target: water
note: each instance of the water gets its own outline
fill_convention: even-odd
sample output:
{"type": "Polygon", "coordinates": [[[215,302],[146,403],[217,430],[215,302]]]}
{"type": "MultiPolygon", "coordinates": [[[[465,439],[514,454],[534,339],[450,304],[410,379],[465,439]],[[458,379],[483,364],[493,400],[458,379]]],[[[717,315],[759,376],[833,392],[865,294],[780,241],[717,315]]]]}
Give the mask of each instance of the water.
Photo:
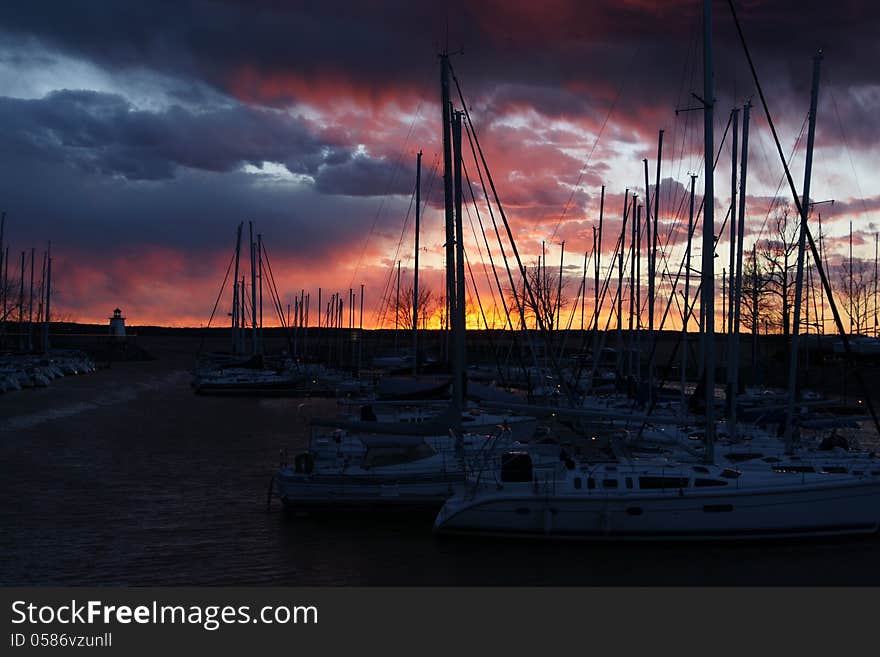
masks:
{"type": "Polygon", "coordinates": [[[343,518],[287,519],[276,499],[267,513],[266,490],[283,446],[293,451],[305,445],[307,417],[334,412],[333,400],[218,398],[195,396],[189,388],[190,355],[171,350],[157,362],[120,363],[91,375],[56,380],[49,389],[0,394],[0,583],[7,585],[541,585],[880,585],[880,539],[874,537],[751,544],[597,544],[525,542],[438,537],[431,535],[431,520],[377,519],[368,515],[343,518]]]}

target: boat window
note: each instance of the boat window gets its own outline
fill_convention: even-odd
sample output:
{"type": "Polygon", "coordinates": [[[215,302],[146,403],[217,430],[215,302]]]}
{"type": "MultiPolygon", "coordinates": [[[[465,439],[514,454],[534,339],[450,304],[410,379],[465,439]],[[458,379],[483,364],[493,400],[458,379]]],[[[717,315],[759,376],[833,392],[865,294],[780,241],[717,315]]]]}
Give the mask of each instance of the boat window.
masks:
{"type": "Polygon", "coordinates": [[[638,516],[643,514],[643,509],[640,507],[628,507],[626,510],[626,514],[634,516],[638,516]]]}
{"type": "Polygon", "coordinates": [[[694,486],[697,487],[728,486],[728,482],[723,480],[704,478],[695,478],[694,482],[694,486]]]}
{"type": "Polygon", "coordinates": [[[709,513],[728,512],[732,512],[735,508],[729,504],[716,504],[714,505],[704,505],[703,511],[709,513]]]}
{"type": "Polygon", "coordinates": [[[732,453],[726,455],[726,459],[732,462],[742,462],[755,459],[761,458],[763,455],[760,453],[732,453]]]}
{"type": "Polygon", "coordinates": [[[768,463],[776,463],[780,462],[781,459],[780,459],[776,457],[765,457],[763,460],[768,463]]]}
{"type": "Polygon", "coordinates": [[[846,467],[842,466],[822,466],[822,472],[832,474],[843,474],[847,473],[846,467]]]}
{"type": "Polygon", "coordinates": [[[604,479],[602,483],[603,487],[607,489],[616,489],[618,486],[618,481],[615,479],[604,479]]]}
{"type": "Polygon", "coordinates": [[[581,489],[582,487],[582,481],[581,477],[575,477],[574,480],[574,488],[577,489],[581,489]]]}
{"type": "Polygon", "coordinates": [[[811,466],[805,465],[781,464],[783,465],[774,466],[772,471],[779,473],[815,473],[815,468],[811,466]]]}
{"type": "Polygon", "coordinates": [[[720,476],[729,479],[734,479],[738,478],[741,474],[741,472],[733,469],[725,468],[720,474],[720,476]]]}
{"type": "Polygon", "coordinates": [[[363,467],[367,468],[393,465],[411,462],[431,457],[437,453],[435,450],[425,443],[421,443],[415,445],[379,447],[375,447],[369,448],[364,456],[363,463],[363,467]]]}
{"type": "Polygon", "coordinates": [[[641,489],[671,489],[686,488],[688,485],[688,478],[682,477],[669,477],[643,476],[639,478],[639,485],[641,489]]]}
{"type": "Polygon", "coordinates": [[[696,472],[704,474],[708,474],[709,473],[709,469],[704,466],[696,465],[692,467],[695,472],[696,472]]]}

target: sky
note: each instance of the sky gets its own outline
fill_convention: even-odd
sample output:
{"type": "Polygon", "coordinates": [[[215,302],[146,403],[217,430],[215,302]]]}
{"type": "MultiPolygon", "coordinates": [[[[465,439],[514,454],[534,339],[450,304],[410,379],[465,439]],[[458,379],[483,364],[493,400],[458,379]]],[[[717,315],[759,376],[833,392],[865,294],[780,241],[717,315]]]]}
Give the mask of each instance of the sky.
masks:
{"type": "MultiPolygon", "coordinates": [[[[228,281],[211,318],[235,245],[238,223],[262,237],[283,311],[303,289],[316,313],[318,287],[324,296],[364,288],[365,326],[392,325],[382,299],[396,292],[396,263],[400,262],[402,290],[412,285],[415,153],[422,152],[421,286],[442,294],[443,254],[439,52],[447,49],[519,252],[531,266],[544,247],[549,267],[558,267],[562,250],[566,297],[572,305],[598,220],[602,184],[605,194],[601,269],[605,275],[620,227],[625,189],[645,198],[643,158],[649,162],[652,195],[660,130],[664,130],[659,216],[662,251],[674,273],[683,250],[689,173],[697,174],[698,205],[703,186],[701,2],[689,0],[522,1],[419,2],[127,1],[72,3],[9,0],[0,5],[0,208],[6,212],[6,242],[10,248],[10,278],[17,277],[21,251],[36,250],[37,279],[46,245],[51,241],[54,317],[102,324],[117,305],[135,325],[202,326],[227,324],[231,295],[228,281]]],[[[873,260],[878,219],[876,155],[880,142],[879,7],[873,3],[740,0],[735,5],[797,187],[801,191],[813,56],[823,49],[811,198],[817,202],[810,223],[821,219],[831,265],[848,256],[850,221],[856,257],[873,260]]],[[[715,175],[717,223],[730,205],[731,140],[721,141],[732,109],[751,101],[745,243],[767,238],[772,215],[791,196],[726,1],[713,2],[716,149],[721,149],[715,175]]],[[[491,222],[484,202],[465,215],[465,248],[490,322],[499,324],[482,234],[476,218],[491,222]]],[[[477,199],[482,194],[474,158],[464,160],[477,199]]],[[[727,261],[726,237],[718,244],[718,274],[727,261]]],[[[503,280],[497,242],[489,242],[503,280]]],[[[274,323],[266,293],[265,323],[274,323]]]]}

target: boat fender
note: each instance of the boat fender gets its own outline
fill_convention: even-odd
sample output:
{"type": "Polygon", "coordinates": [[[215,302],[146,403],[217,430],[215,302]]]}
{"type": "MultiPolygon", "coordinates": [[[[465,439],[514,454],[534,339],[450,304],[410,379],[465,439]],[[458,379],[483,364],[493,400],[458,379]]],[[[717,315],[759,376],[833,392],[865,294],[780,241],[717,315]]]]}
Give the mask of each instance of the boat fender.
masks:
{"type": "Polygon", "coordinates": [[[297,455],[294,460],[295,470],[296,473],[311,474],[314,468],[314,458],[310,453],[306,452],[297,455]]]}

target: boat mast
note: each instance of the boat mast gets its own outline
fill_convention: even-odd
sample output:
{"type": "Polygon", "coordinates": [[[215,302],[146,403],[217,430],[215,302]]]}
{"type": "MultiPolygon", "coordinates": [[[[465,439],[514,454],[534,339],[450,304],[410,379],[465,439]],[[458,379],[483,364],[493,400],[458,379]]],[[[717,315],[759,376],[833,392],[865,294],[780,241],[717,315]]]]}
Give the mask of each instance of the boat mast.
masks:
{"type": "Polygon", "coordinates": [[[461,132],[463,112],[457,111],[453,112],[452,133],[454,160],[455,257],[455,314],[453,318],[454,356],[453,374],[454,378],[453,387],[455,408],[460,412],[456,414],[456,421],[459,425],[466,394],[466,377],[465,329],[466,313],[464,267],[462,200],[462,151],[461,132]]]}
{"type": "Polygon", "coordinates": [[[653,404],[655,372],[655,355],[657,338],[653,330],[656,284],[658,237],[659,201],[660,191],[660,181],[663,138],[664,130],[660,129],[658,137],[658,145],[656,169],[653,219],[654,223],[652,253],[651,257],[652,263],[652,290],[650,295],[651,337],[651,347],[649,363],[649,403],[653,404]]]}
{"type": "Polygon", "coordinates": [[[620,240],[620,250],[618,254],[618,277],[617,300],[617,367],[618,381],[622,378],[624,364],[623,359],[622,316],[623,296],[624,259],[626,235],[626,225],[628,205],[629,190],[626,188],[623,199],[624,203],[620,240]]]}
{"type": "Polygon", "coordinates": [[[599,314],[600,309],[599,304],[600,273],[602,241],[602,233],[604,214],[605,185],[602,185],[600,195],[600,209],[598,229],[598,235],[594,226],[594,331],[593,360],[594,364],[598,362],[598,354],[599,334],[598,330],[599,314]]]}
{"type": "Polygon", "coordinates": [[[251,315],[252,337],[252,346],[253,354],[258,353],[257,335],[257,331],[256,327],[257,323],[256,276],[255,245],[253,233],[253,223],[249,220],[250,259],[251,269],[251,315]]]}
{"type": "Polygon", "coordinates": [[[419,248],[420,226],[420,187],[421,169],[422,151],[420,150],[417,155],[415,202],[415,226],[414,249],[414,273],[413,296],[413,334],[412,338],[413,344],[413,376],[416,376],[418,371],[418,328],[419,306],[419,248]]]}
{"type": "Polygon", "coordinates": [[[401,262],[399,259],[397,268],[396,287],[394,326],[394,351],[396,356],[398,353],[398,335],[400,319],[401,302],[400,297],[400,286],[401,266],[401,262]]]}
{"type": "Polygon", "coordinates": [[[447,347],[447,361],[451,369],[454,359],[452,352],[448,327],[451,326],[451,314],[454,310],[455,287],[454,220],[454,205],[452,163],[451,126],[450,75],[449,54],[445,52],[440,55],[441,84],[442,133],[443,155],[443,179],[444,187],[446,278],[446,323],[445,340],[447,347]]]}
{"type": "Polygon", "coordinates": [[[28,318],[28,350],[32,351],[34,347],[33,334],[33,317],[34,295],[35,247],[31,247],[30,259],[29,297],[28,318]]]}
{"type": "Polygon", "coordinates": [[[741,306],[744,229],[745,212],[750,112],[751,105],[749,101],[743,107],[742,143],[741,152],[737,251],[735,267],[735,285],[732,293],[735,299],[732,333],[733,337],[730,361],[731,374],[730,379],[730,392],[731,398],[728,433],[733,440],[737,438],[737,418],[736,397],[739,385],[740,349],[740,336],[741,306]]]}
{"type": "Polygon", "coordinates": [[[703,22],[704,88],[703,92],[704,114],[704,193],[701,286],[702,294],[701,305],[704,317],[704,348],[703,352],[705,393],[705,461],[714,462],[715,423],[713,402],[715,385],[714,302],[714,173],[713,169],[714,139],[714,107],[712,41],[712,0],[703,0],[703,22]]]}
{"type": "MultiPolygon", "coordinates": [[[[654,273],[652,227],[651,223],[652,205],[652,200],[649,189],[649,170],[648,159],[643,159],[644,167],[645,189],[645,223],[647,262],[648,294],[647,302],[648,310],[648,337],[649,351],[652,351],[654,336],[653,310],[654,306],[654,273]]],[[[651,397],[651,358],[649,357],[646,377],[647,383],[647,397],[644,402],[650,407],[651,397]]],[[[640,368],[640,380],[641,378],[641,366],[640,368]]]]}
{"type": "Polygon", "coordinates": [[[691,258],[692,252],[692,239],[694,227],[695,185],[696,175],[691,174],[689,216],[686,251],[685,279],[683,301],[682,345],[681,349],[680,398],[680,411],[683,419],[686,415],[686,406],[685,399],[688,346],[688,332],[687,334],[689,315],[691,258]]]}
{"type": "Polygon", "coordinates": [[[240,312],[239,301],[239,290],[238,284],[240,256],[241,238],[243,222],[240,222],[237,228],[234,273],[232,320],[232,347],[234,355],[238,353],[240,349],[239,336],[239,316],[240,312]]]}
{"type": "Polygon", "coordinates": [[[729,208],[730,225],[729,236],[730,234],[727,297],[727,305],[722,312],[726,312],[727,340],[727,380],[725,400],[728,412],[728,420],[730,420],[731,409],[735,402],[736,392],[733,388],[733,372],[734,342],[737,338],[734,333],[733,321],[734,315],[734,307],[737,301],[734,296],[737,235],[737,165],[738,143],[738,128],[739,110],[735,107],[731,112],[731,127],[732,131],[731,154],[731,200],[729,208]]]}
{"type": "Polygon", "coordinates": [[[795,301],[791,343],[791,351],[789,367],[788,395],[784,437],[786,453],[791,453],[793,447],[792,426],[796,387],[798,351],[798,338],[803,280],[804,257],[806,246],[806,237],[808,226],[809,199],[816,119],[820,67],[822,55],[821,49],[814,58],[808,132],[803,191],[802,195],[799,240],[795,287],[795,301]]]}
{"type": "MultiPolygon", "coordinates": [[[[44,338],[43,342],[45,351],[48,352],[50,347],[49,338],[50,314],[51,284],[51,266],[52,262],[51,251],[51,241],[47,246],[47,253],[45,301],[44,332],[44,338]]],[[[8,263],[8,255],[7,260],[8,263]]]]}

